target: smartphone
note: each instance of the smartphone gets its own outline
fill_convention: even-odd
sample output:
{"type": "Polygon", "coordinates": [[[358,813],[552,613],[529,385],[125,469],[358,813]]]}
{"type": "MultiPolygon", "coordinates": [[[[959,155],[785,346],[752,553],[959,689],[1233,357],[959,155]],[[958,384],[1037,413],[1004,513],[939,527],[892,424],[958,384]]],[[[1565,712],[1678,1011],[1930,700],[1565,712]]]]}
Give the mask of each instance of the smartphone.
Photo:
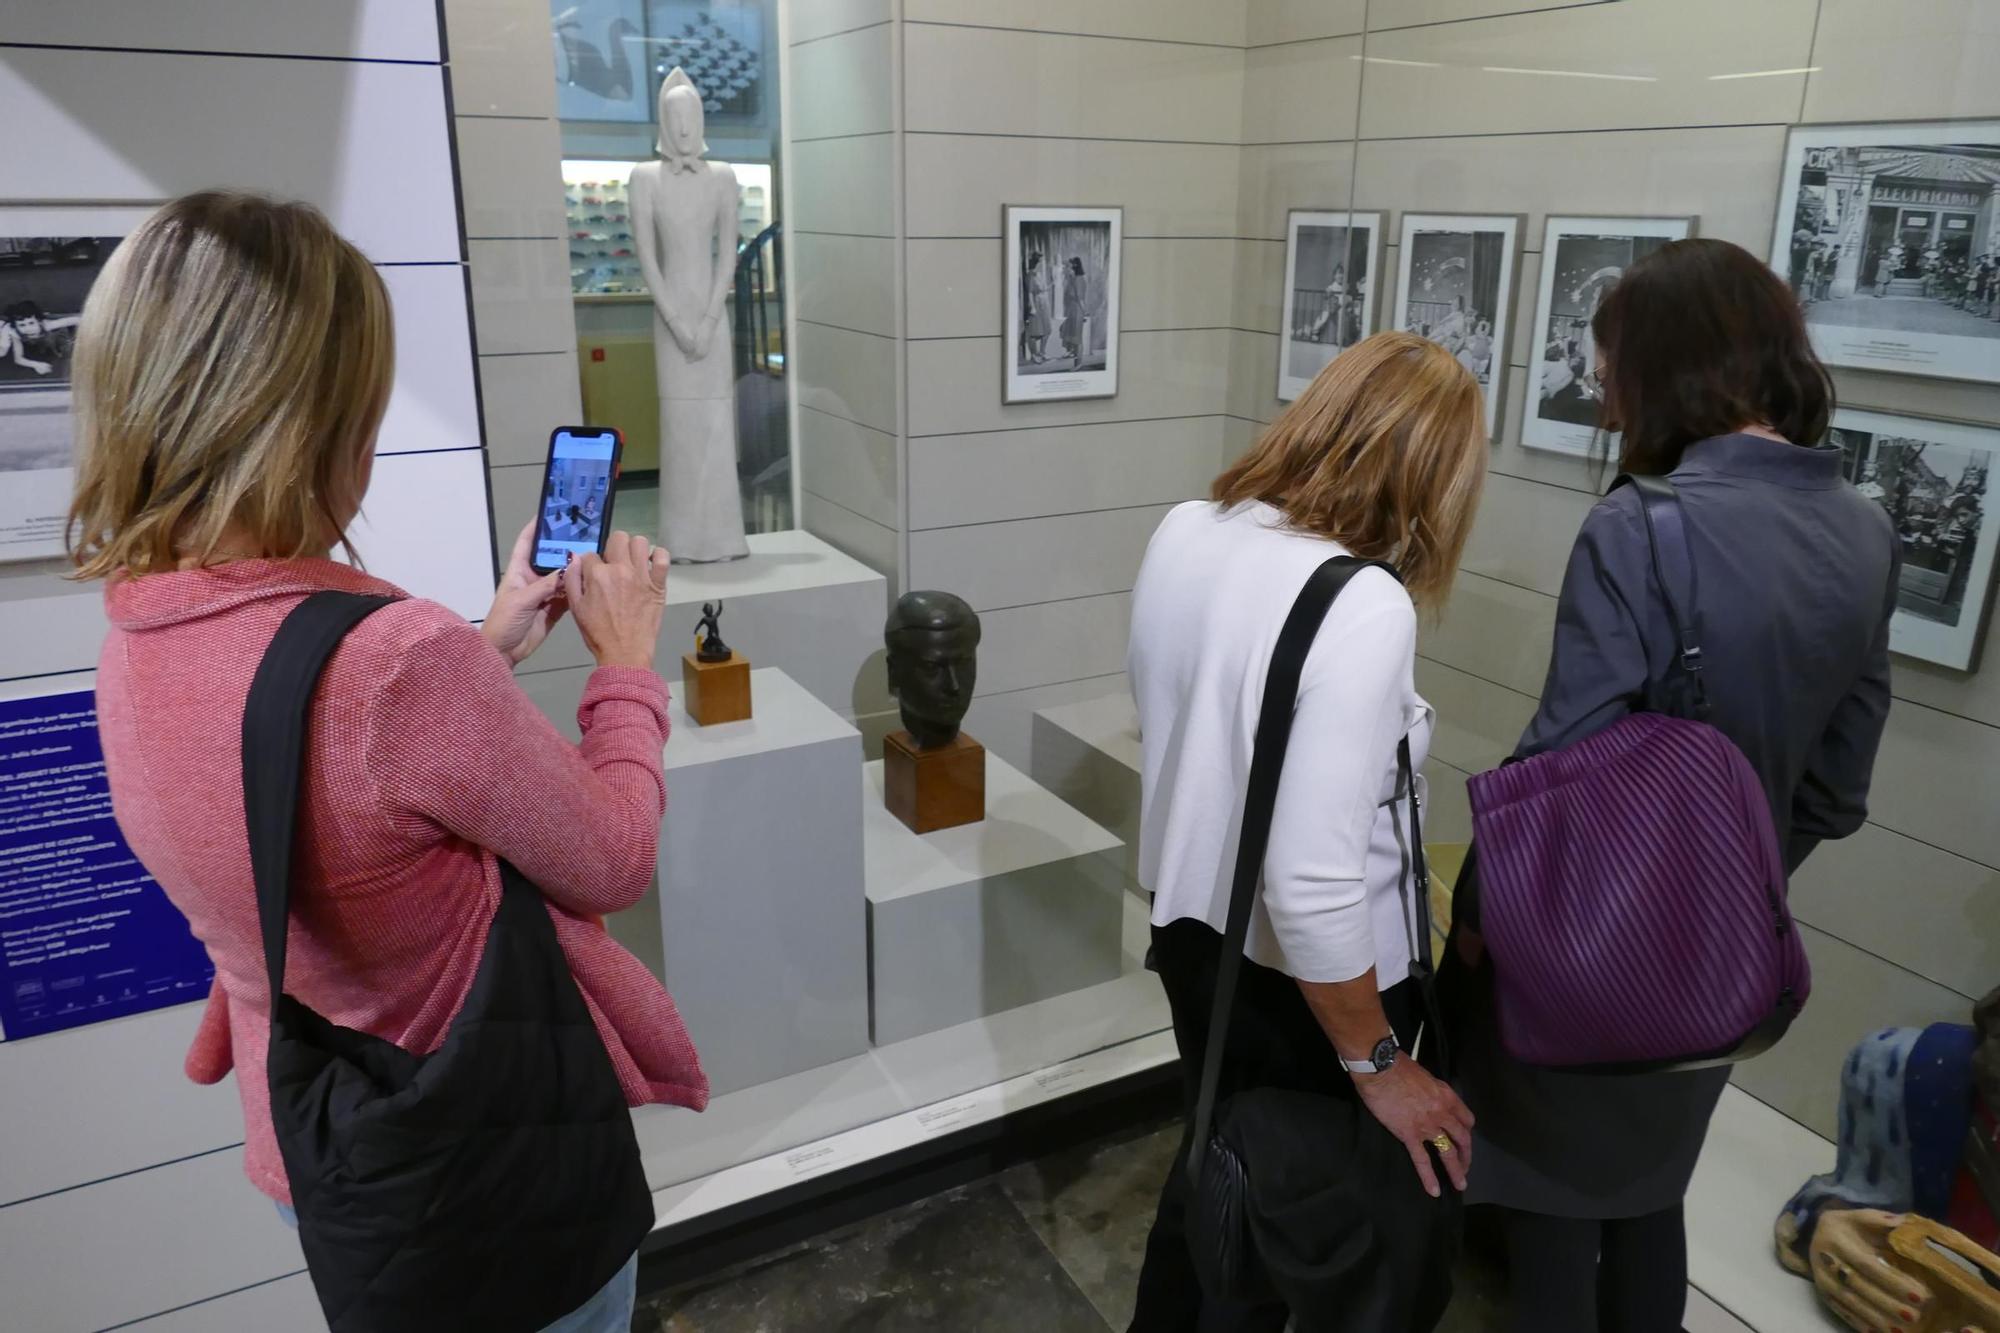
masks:
{"type": "Polygon", "coordinates": [[[538,508],[532,568],[542,575],[562,568],[571,557],[592,553],[602,555],[611,524],[613,504],[622,457],[623,437],[614,427],[566,426],[552,432],[538,508]]]}

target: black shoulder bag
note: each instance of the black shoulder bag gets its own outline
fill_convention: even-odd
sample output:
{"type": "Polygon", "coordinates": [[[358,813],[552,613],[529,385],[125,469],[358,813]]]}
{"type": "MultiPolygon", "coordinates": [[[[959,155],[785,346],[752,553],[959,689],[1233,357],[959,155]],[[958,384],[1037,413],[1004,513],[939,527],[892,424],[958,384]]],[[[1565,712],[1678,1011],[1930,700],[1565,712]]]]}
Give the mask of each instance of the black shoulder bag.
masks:
{"type": "MultiPolygon", "coordinates": [[[[1221,1299],[1284,1301],[1301,1331],[1337,1328],[1354,1333],[1399,1333],[1433,1327],[1449,1300],[1462,1204],[1447,1180],[1439,1200],[1426,1195],[1404,1148],[1356,1098],[1271,1087],[1243,1089],[1216,1106],[1223,1053],[1304,663],[1332,602],[1355,574],[1370,567],[1397,572],[1384,562],[1335,557],[1322,564],[1302,589],[1280,633],[1266,677],[1187,1165],[1191,1201],[1188,1214],[1189,1247],[1204,1290],[1221,1299]]],[[[1399,790],[1409,801],[1409,873],[1404,882],[1414,887],[1417,942],[1411,973],[1424,995],[1426,1040],[1417,1043],[1425,1066],[1441,1074],[1446,1064],[1434,993],[1428,875],[1408,739],[1398,750],[1399,790]]]]}
{"type": "Polygon", "coordinates": [[[289,613],[255,673],[244,712],[242,749],[245,808],[272,1004],[267,1069],[273,1124],[288,1176],[308,1269],[332,1333],[437,1333],[441,1330],[536,1331],[585,1303],[625,1265],[651,1227],[653,1211],[628,1108],[604,1045],[572,977],[539,891],[503,861],[503,890],[471,988],[440,1049],[419,1057],[375,1036],[335,1025],[283,992],[296,820],[310,704],[325,663],[350,628],[392,599],[321,591],[289,613]]]}

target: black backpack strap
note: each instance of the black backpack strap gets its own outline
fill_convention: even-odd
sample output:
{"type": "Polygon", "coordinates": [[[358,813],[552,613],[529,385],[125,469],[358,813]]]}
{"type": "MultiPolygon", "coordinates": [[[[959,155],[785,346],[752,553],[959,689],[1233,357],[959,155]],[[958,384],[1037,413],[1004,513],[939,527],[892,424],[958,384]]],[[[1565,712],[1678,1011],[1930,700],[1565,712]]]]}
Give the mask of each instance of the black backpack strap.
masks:
{"type": "MultiPolygon", "coordinates": [[[[1358,572],[1375,567],[1399,577],[1388,563],[1338,555],[1325,561],[1307,580],[1282,627],[1267,670],[1233,877],[1231,900],[1205,1042],[1204,1058],[1188,1162],[1188,1177],[1198,1191],[1213,1120],[1224,1048],[1256,892],[1260,883],[1277,793],[1290,735],[1302,668],[1332,602],[1358,572]]],[[[1431,956],[1427,869],[1422,854],[1415,782],[1406,738],[1398,749],[1399,785],[1408,795],[1412,815],[1413,863],[1418,887],[1421,975],[1428,976],[1431,956]]]]}
{"type": "Polygon", "coordinates": [[[1703,659],[1694,594],[1694,568],[1680,496],[1668,477],[1621,473],[1611,490],[1629,485],[1639,494],[1648,534],[1654,572],[1678,646],[1678,660],[1688,685],[1694,718],[1705,719],[1711,710],[1703,675],[1703,659]]]}
{"type": "Polygon", "coordinates": [[[396,599],[324,590],[310,595],[287,615],[260,662],[246,700],[242,729],[242,763],[245,816],[273,1007],[283,992],[295,823],[301,788],[309,707],[324,666],[347,632],[363,618],[396,599]]]}

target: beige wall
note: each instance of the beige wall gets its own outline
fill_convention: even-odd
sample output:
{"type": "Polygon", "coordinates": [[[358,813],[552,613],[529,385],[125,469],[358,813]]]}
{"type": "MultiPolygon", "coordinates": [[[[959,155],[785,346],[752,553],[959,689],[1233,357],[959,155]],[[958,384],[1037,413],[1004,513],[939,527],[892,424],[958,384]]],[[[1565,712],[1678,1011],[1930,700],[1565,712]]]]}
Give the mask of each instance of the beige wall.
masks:
{"type": "MultiPolygon", "coordinates": [[[[1601,482],[1583,465],[1519,448],[1519,426],[1543,225],[1548,212],[1699,215],[1701,232],[1768,251],[1787,127],[1794,123],[2000,115],[2000,9],[1979,0],[1631,0],[1551,6],[1546,0],[1275,0],[972,4],[962,0],[857,0],[794,19],[792,149],[806,522],[911,585],[962,591],[986,617],[980,698],[967,725],[1004,753],[1023,749],[1033,708],[1119,688],[1132,574],[1162,507],[1193,494],[1279,410],[1274,391],[1286,211],[1299,207],[1381,210],[1391,243],[1404,210],[1522,212],[1524,251],[1490,486],[1456,599],[1422,644],[1421,683],[1445,715],[1433,762],[1438,836],[1466,834],[1464,779],[1509,751],[1540,690],[1564,556],[1601,482]],[[1001,407],[1000,221],[1008,203],[1120,203],[1125,209],[1122,381],[1114,400],[1001,407]]],[[[1970,677],[1899,659],[1871,824],[1813,859],[1794,889],[1818,977],[1813,1003],[1783,1048],[1739,1072],[1739,1083],[1797,1120],[1830,1133],[1840,1055],[1873,1025],[1965,1017],[1969,999],[2000,980],[2000,827],[1990,817],[2000,756],[2000,653],[1970,677]]],[[[2000,425],[2000,388],[1841,371],[1844,403],[2000,425]]]]}

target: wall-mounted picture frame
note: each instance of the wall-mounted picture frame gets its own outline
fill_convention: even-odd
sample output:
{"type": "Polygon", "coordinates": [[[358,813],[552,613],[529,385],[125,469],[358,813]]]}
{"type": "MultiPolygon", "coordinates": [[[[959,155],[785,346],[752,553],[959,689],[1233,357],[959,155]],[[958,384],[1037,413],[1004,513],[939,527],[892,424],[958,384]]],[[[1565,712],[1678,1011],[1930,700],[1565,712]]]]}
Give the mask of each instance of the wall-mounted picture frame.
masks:
{"type": "Polygon", "coordinates": [[[1276,397],[1281,401],[1293,401],[1340,352],[1374,331],[1382,245],[1383,216],[1380,212],[1292,210],[1288,218],[1276,397]]]}
{"type": "Polygon", "coordinates": [[[1793,127],[1789,132],[1770,262],[1799,298],[1817,353],[1830,366],[2000,384],[2000,120],[1793,127]]]}
{"type": "Polygon", "coordinates": [[[1593,382],[1597,351],[1589,329],[1592,316],[1627,266],[1669,242],[1695,235],[1696,217],[1628,217],[1550,215],[1546,221],[1534,324],[1529,331],[1531,363],[1524,401],[1521,440],[1525,447],[1588,458],[1598,431],[1599,399],[1593,382]]]}
{"type": "Polygon", "coordinates": [[[1902,558],[1896,608],[1890,623],[1890,645],[1893,652],[1960,671],[1975,670],[1992,598],[1996,544],[2000,544],[2000,525],[1991,516],[1993,464],[2000,459],[2000,430],[1859,409],[1840,408],[1833,418],[1827,442],[1844,450],[1847,478],[1888,512],[1901,544],[1902,558]]]}
{"type": "Polygon", "coordinates": [[[1004,261],[1003,404],[1112,397],[1118,389],[1122,207],[1007,205],[1003,213],[1004,261]]]}
{"type": "Polygon", "coordinates": [[[1526,216],[1404,212],[1401,221],[1396,293],[1391,317],[1396,328],[1424,336],[1449,350],[1481,385],[1488,438],[1497,435],[1507,370],[1518,260],[1526,216]]]}
{"type": "Polygon", "coordinates": [[[86,295],[119,242],[149,212],[146,208],[16,205],[0,206],[0,563],[50,559],[64,556],[67,515],[74,485],[71,404],[71,370],[77,329],[86,295]]]}

